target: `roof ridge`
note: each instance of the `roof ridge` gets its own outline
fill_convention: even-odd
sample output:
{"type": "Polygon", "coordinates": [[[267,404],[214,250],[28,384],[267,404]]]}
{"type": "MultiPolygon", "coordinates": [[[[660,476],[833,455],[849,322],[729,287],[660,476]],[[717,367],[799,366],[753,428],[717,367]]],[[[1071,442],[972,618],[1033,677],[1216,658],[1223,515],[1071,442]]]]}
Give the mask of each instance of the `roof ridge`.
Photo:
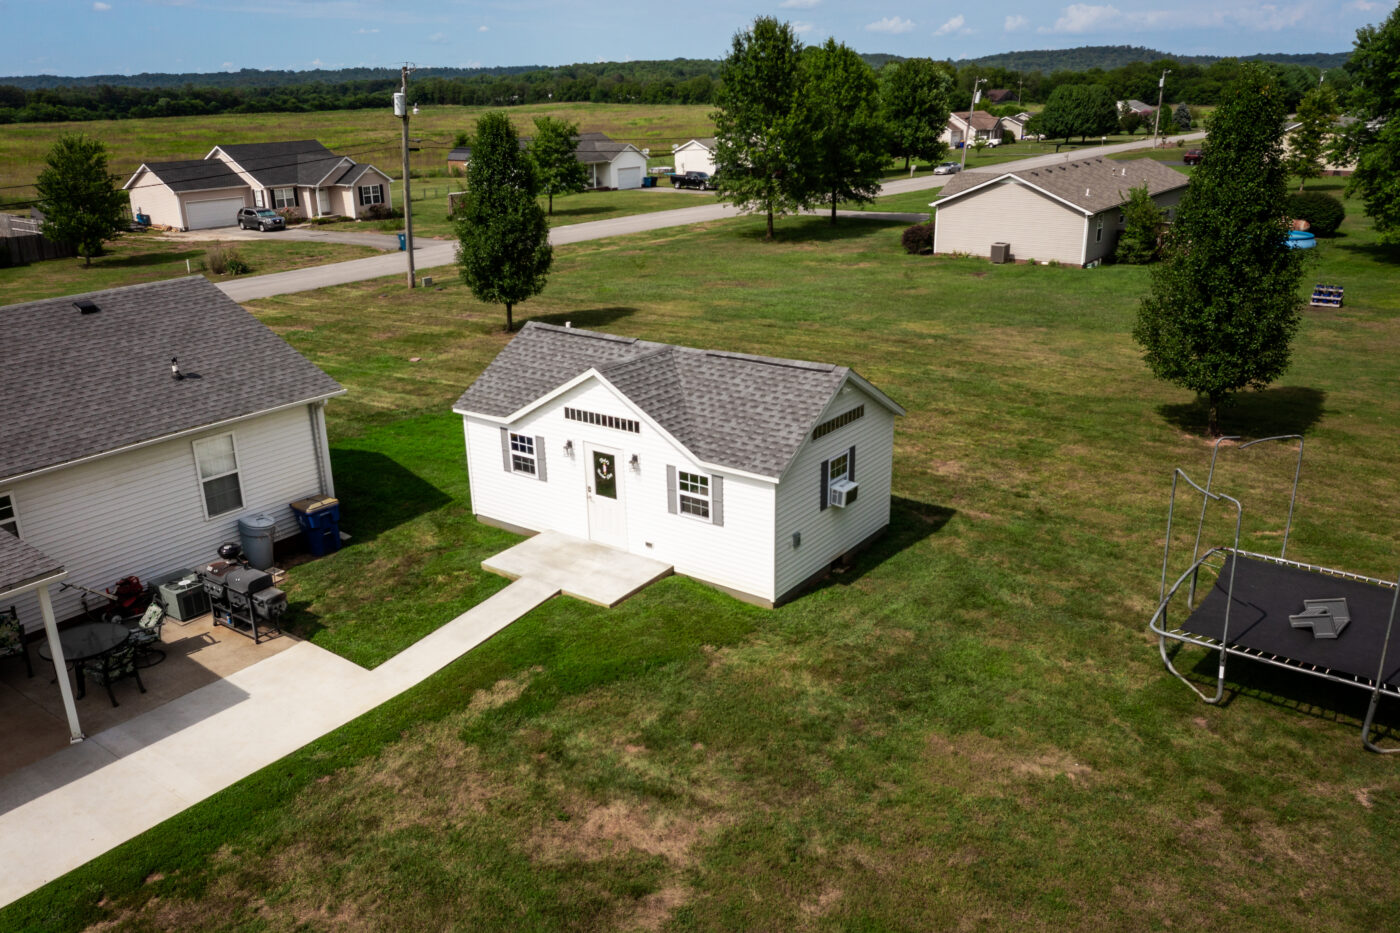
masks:
{"type": "Polygon", "coordinates": [[[139,290],[153,290],[193,279],[205,279],[202,275],[192,274],[186,276],[98,289],[86,292],[59,295],[19,302],[0,306],[0,311],[8,311],[56,302],[73,302],[93,295],[119,292],[124,293],[139,290]]]}
{"type": "Polygon", "coordinates": [[[537,329],[574,336],[598,339],[614,342],[633,344],[641,342],[640,338],[622,336],[568,326],[555,325],[537,321],[528,321],[522,330],[522,334],[528,330],[533,330],[537,329]]]}

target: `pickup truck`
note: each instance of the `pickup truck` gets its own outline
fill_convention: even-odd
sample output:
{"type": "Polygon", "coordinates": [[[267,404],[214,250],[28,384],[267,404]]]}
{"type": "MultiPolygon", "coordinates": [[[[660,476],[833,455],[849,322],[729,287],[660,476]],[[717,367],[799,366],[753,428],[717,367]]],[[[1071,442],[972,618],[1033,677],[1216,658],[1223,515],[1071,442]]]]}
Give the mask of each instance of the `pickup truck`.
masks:
{"type": "Polygon", "coordinates": [[[682,174],[673,174],[669,176],[674,188],[691,188],[701,190],[713,189],[714,185],[712,177],[708,173],[699,171],[688,171],[682,174]]]}

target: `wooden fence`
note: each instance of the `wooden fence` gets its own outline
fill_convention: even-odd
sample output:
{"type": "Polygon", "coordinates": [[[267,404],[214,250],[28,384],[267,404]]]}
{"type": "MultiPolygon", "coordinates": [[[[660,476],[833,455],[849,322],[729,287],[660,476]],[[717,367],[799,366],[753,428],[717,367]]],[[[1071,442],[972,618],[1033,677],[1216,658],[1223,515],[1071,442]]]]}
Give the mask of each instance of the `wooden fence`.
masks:
{"type": "Polygon", "coordinates": [[[36,220],[25,219],[13,215],[0,213],[0,259],[0,265],[20,265],[43,260],[71,257],[76,253],[71,246],[54,242],[40,234],[40,223],[36,220]]]}

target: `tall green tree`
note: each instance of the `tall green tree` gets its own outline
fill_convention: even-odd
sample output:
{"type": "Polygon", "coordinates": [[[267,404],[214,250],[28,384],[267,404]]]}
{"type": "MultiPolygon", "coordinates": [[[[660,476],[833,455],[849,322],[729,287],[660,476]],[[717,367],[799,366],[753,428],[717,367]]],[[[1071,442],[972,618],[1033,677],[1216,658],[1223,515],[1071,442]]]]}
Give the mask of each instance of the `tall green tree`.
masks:
{"type": "Polygon", "coordinates": [[[1125,102],[1119,109],[1119,128],[1128,135],[1133,135],[1141,126],[1143,121],[1142,116],[1125,102]]]}
{"type": "Polygon", "coordinates": [[[1183,102],[1178,105],[1175,109],[1174,114],[1175,123],[1179,132],[1188,132],[1192,129],[1193,121],[1189,107],[1183,102]]]}
{"type": "Polygon", "coordinates": [[[1297,125],[1289,136],[1286,167],[1290,174],[1298,176],[1300,180],[1299,189],[1300,193],[1309,179],[1318,177],[1322,174],[1325,155],[1329,147],[1329,140],[1336,117],[1336,100],[1333,91],[1323,84],[1309,90],[1300,101],[1296,117],[1297,125]]]}
{"type": "Polygon", "coordinates": [[[459,244],[457,261],[462,278],[479,301],[506,304],[506,330],[514,330],[512,307],[543,290],[552,259],[546,216],[537,201],[539,182],[531,158],[521,149],[516,132],[504,112],[491,112],[481,116],[471,143],[472,157],[467,170],[467,190],[454,215],[454,228],[459,244]]]}
{"type": "Polygon", "coordinates": [[[1124,206],[1124,228],[1117,241],[1115,248],[1115,258],[1117,262],[1128,264],[1147,264],[1153,262],[1158,256],[1161,235],[1166,226],[1165,212],[1154,202],[1145,185],[1130,189],[1128,200],[1124,206]]]}
{"type": "Polygon", "coordinates": [[[817,202],[831,204],[831,224],[836,222],[837,205],[842,201],[872,202],[879,190],[888,146],[886,125],[881,115],[878,83],[872,70],[856,52],[830,38],[824,45],[806,49],[802,63],[805,110],[808,119],[807,132],[811,156],[802,169],[806,184],[817,202]]]}
{"type": "Polygon", "coordinates": [[[1153,268],[1150,295],[1142,300],[1133,334],[1144,353],[1145,362],[1157,377],[1196,392],[1207,402],[1209,433],[1219,435],[1219,409],[1244,387],[1262,388],[1280,376],[1289,365],[1292,339],[1300,323],[1298,287],[1302,271],[1300,253],[1286,247],[1287,178],[1281,138],[1287,108],[1284,90],[1263,68],[1247,64],[1208,121],[1203,161],[1191,179],[1165,243],[1165,261],[1153,268]]]}
{"type": "Polygon", "coordinates": [[[548,198],[548,214],[552,217],[552,203],[554,195],[580,192],[585,189],[588,179],[588,170],[576,157],[578,138],[578,125],[549,116],[535,117],[536,135],[530,146],[530,153],[535,163],[542,190],[548,198]]]}
{"type": "Polygon", "coordinates": [[[758,17],[749,30],[734,34],[731,50],[721,66],[721,83],[716,93],[717,110],[712,114],[716,130],[717,196],[744,210],[763,210],[767,216],[767,239],[773,239],[773,216],[812,206],[811,197],[801,173],[810,149],[807,129],[806,102],[802,95],[802,47],[790,25],[769,17],[758,17]]]}
{"type": "Polygon", "coordinates": [[[1400,7],[1396,7],[1379,27],[1369,25],[1358,30],[1355,48],[1345,68],[1351,79],[1347,110],[1359,119],[1350,128],[1337,154],[1344,162],[1355,158],[1355,168],[1348,185],[1348,193],[1358,193],[1382,243],[1400,243],[1400,7]]]}
{"type": "Polygon", "coordinates": [[[945,67],[927,58],[912,58],[887,66],[881,73],[881,104],[889,132],[891,154],[903,158],[907,170],[914,158],[933,162],[942,158],[947,150],[941,138],[951,112],[951,98],[954,88],[953,77],[945,67]]]}
{"type": "Polygon", "coordinates": [[[101,255],[103,242],[118,236],[127,223],[128,195],[116,187],[108,171],[106,147],[99,141],[80,134],[62,135],[46,155],[46,163],[36,182],[39,206],[43,213],[42,234],[50,240],[72,246],[90,266],[91,257],[101,255]]]}
{"type": "Polygon", "coordinates": [[[1064,141],[1056,145],[1056,151],[1074,135],[1080,135],[1082,140],[1091,134],[1100,136],[1117,130],[1119,116],[1116,103],[1108,89],[1100,85],[1066,84],[1055,88],[1035,123],[1034,131],[1053,139],[1058,138],[1064,141]]]}

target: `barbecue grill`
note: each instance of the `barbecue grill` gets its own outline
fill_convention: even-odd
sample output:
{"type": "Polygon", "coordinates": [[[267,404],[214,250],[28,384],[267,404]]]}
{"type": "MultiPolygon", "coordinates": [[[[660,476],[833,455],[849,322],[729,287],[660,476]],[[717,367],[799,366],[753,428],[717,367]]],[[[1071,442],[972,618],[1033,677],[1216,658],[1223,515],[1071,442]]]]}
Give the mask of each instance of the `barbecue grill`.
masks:
{"type": "Polygon", "coordinates": [[[273,586],[271,576],[267,572],[230,561],[220,560],[211,563],[199,572],[205,590],[210,597],[215,625],[222,625],[251,638],[258,644],[271,631],[280,633],[280,619],[287,607],[287,597],[283,591],[273,586]]]}

